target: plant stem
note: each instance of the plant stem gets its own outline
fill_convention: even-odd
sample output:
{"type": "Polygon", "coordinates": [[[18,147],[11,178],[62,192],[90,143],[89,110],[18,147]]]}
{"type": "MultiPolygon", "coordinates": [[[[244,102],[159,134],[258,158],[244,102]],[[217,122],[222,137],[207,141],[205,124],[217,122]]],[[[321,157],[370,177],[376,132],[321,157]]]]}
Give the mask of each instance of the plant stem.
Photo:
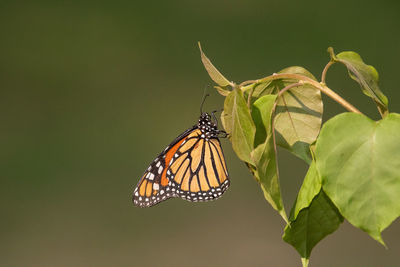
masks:
{"type": "MultiPolygon", "coordinates": [[[[260,84],[266,82],[270,80],[283,79],[292,79],[300,81],[305,84],[309,84],[316,88],[341,105],[346,109],[351,112],[362,114],[359,110],[352,105],[324,84],[318,82],[306,76],[298,74],[284,73],[279,74],[274,74],[261,79],[252,81],[254,83],[249,85],[245,87],[240,87],[244,91],[250,89],[250,86],[256,86],[253,84],[260,84]]],[[[246,84],[244,81],[242,84],[246,84]]]]}
{"type": "Polygon", "coordinates": [[[331,60],[325,67],[323,70],[321,77],[321,82],[324,86],[326,84],[325,79],[326,81],[326,75],[327,71],[331,65],[333,65],[335,62],[331,60]]]}
{"type": "Polygon", "coordinates": [[[309,259],[307,258],[301,258],[302,266],[304,267],[308,267],[309,259]]]}

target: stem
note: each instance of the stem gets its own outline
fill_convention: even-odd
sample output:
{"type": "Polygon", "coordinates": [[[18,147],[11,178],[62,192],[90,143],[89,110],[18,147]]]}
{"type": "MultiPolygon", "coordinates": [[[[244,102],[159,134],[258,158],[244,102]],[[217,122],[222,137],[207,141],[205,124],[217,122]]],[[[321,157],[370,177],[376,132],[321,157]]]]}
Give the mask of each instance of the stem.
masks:
{"type": "Polygon", "coordinates": [[[308,267],[309,259],[307,258],[301,258],[302,266],[304,267],[308,267]]]}
{"type": "MultiPolygon", "coordinates": [[[[341,105],[346,109],[351,112],[362,114],[359,110],[352,105],[324,84],[318,82],[306,76],[298,74],[283,73],[281,74],[276,74],[257,80],[256,79],[256,84],[258,84],[266,82],[270,80],[283,79],[292,79],[300,81],[304,83],[305,84],[309,84],[316,88],[341,105]]],[[[243,91],[251,88],[250,87],[250,86],[254,86],[252,83],[251,85],[244,87],[241,88],[243,91]]],[[[246,83],[241,83],[244,84],[246,83]]]]}
{"type": "Polygon", "coordinates": [[[331,65],[333,65],[335,62],[331,60],[325,67],[323,70],[321,77],[321,82],[324,86],[326,84],[325,79],[326,81],[326,75],[327,71],[331,65]]]}

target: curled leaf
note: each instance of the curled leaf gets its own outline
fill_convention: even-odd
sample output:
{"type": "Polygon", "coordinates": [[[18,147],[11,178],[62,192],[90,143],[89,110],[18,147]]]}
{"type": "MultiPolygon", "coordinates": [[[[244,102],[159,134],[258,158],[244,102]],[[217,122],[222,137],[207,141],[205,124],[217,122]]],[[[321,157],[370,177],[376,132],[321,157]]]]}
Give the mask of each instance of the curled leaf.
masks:
{"type": "Polygon", "coordinates": [[[345,65],[351,78],[357,82],[360,86],[364,94],[372,98],[377,104],[379,109],[382,114],[386,114],[388,109],[388,101],[387,97],[383,94],[378,85],[379,77],[377,70],[373,66],[365,64],[362,59],[360,55],[354,52],[350,51],[340,52],[337,56],[336,54],[335,60],[345,65]]]}
{"type": "Polygon", "coordinates": [[[256,127],[256,129],[254,149],[251,154],[254,163],[255,169],[253,169],[254,176],[257,178],[264,193],[264,196],[274,209],[278,211],[282,218],[287,222],[287,216],[283,204],[277,167],[276,157],[273,140],[271,125],[271,113],[276,99],[276,95],[266,95],[261,97],[256,101],[254,103],[252,109],[252,117],[256,127]]]}

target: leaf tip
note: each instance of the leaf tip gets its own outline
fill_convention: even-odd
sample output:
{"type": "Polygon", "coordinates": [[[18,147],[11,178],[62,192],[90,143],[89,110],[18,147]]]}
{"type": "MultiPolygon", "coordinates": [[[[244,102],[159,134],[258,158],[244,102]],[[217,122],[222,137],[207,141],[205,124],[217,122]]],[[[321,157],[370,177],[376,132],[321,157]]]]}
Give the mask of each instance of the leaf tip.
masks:
{"type": "Polygon", "coordinates": [[[330,56],[332,61],[336,61],[337,59],[335,54],[334,51],[333,47],[329,47],[327,48],[327,52],[328,52],[330,56]]]}
{"type": "Polygon", "coordinates": [[[381,244],[386,248],[384,249],[388,249],[388,248],[384,241],[383,240],[382,235],[381,237],[381,233],[375,234],[371,234],[370,232],[371,237],[372,237],[381,244]]]}

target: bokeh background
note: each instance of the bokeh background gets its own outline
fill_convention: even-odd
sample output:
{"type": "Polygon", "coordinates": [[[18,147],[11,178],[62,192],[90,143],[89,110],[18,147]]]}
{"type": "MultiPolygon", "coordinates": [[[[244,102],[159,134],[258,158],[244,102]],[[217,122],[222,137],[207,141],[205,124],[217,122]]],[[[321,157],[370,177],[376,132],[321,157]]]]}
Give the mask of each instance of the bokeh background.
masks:
{"type": "MultiPolygon", "coordinates": [[[[304,66],[318,77],[329,58],[325,48],[333,46],[336,52],[351,50],[360,53],[365,61],[379,69],[381,90],[389,97],[391,111],[399,113],[398,66],[400,59],[400,5],[398,1],[253,1],[100,1],[89,3],[80,1],[17,1],[1,0],[0,5],[0,266],[301,266],[297,251],[281,240],[284,223],[263,198],[261,191],[243,164],[236,158],[228,141],[222,141],[231,178],[231,187],[221,200],[196,204],[174,199],[149,209],[134,208],[131,202],[132,190],[149,163],[174,138],[197,120],[204,89],[208,88],[212,95],[206,102],[205,109],[211,110],[223,107],[223,98],[213,91],[212,83],[201,64],[196,41],[201,41],[205,52],[229,79],[237,82],[263,77],[286,67],[296,65],[304,66]]],[[[384,248],[361,231],[344,222],[338,231],[321,242],[313,251],[310,266],[399,266],[400,244],[400,224],[396,221],[382,234],[389,248],[384,248]]],[[[328,73],[327,84],[361,110],[375,119],[380,118],[371,100],[363,96],[357,84],[349,79],[343,66],[334,65],[328,73]]],[[[281,181],[285,204],[289,211],[307,168],[303,162],[280,150],[281,181]]],[[[345,109],[325,97],[324,121],[345,109]]]]}

